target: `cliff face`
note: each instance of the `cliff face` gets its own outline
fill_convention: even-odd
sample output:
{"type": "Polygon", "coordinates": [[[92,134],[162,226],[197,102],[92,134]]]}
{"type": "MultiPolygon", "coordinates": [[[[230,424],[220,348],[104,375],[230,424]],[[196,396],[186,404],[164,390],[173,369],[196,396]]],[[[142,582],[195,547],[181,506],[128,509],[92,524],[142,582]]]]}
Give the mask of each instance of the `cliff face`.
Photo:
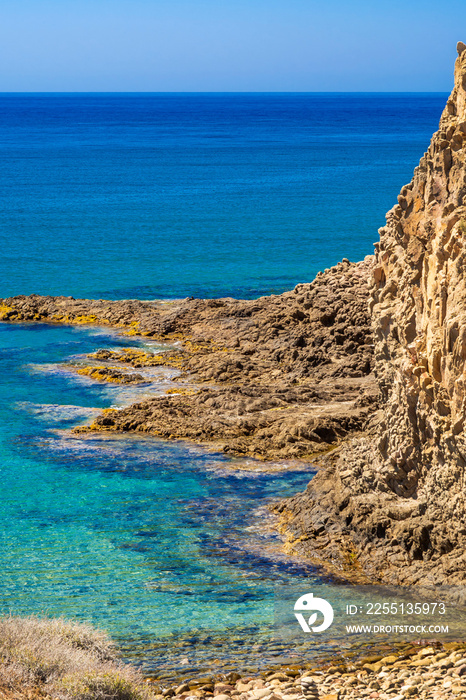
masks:
{"type": "Polygon", "coordinates": [[[380,230],[380,243],[376,245],[376,264],[370,304],[375,340],[375,370],[380,392],[380,413],[368,438],[354,442],[309,485],[307,492],[279,506],[292,547],[339,566],[346,559],[356,563],[372,577],[397,583],[415,583],[421,580],[457,582],[466,580],[466,530],[464,488],[466,460],[465,416],[466,300],[466,46],[460,42],[455,69],[455,86],[442,115],[440,125],[410,184],[402,188],[397,205],[387,213],[387,225],[380,230]]]}
{"type": "Polygon", "coordinates": [[[449,552],[464,539],[462,522],[465,512],[463,479],[466,463],[465,415],[466,307],[465,243],[466,232],[466,52],[461,44],[455,70],[455,86],[442,115],[439,129],[415,172],[411,184],[401,190],[397,205],[387,214],[387,226],[380,230],[375,286],[371,302],[376,345],[376,366],[385,414],[385,428],[378,446],[378,455],[387,467],[387,484],[397,495],[426,503],[430,518],[424,524],[422,542],[424,551],[449,552]]]}

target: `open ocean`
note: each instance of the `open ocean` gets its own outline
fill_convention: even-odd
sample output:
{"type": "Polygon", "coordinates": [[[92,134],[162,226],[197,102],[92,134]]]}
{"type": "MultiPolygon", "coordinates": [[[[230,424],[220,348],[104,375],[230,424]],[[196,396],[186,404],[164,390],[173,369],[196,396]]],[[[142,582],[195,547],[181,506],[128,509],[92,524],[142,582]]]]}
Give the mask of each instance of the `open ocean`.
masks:
{"type": "MultiPolygon", "coordinates": [[[[372,252],[378,228],[427,147],[445,103],[445,94],[0,94],[0,297],[33,293],[119,299],[234,296],[246,298],[283,292],[346,257],[355,261],[372,252]]],[[[153,385],[136,389],[98,384],[69,370],[96,348],[150,344],[96,328],[0,324],[0,460],[2,496],[0,500],[0,612],[42,613],[92,621],[114,635],[127,657],[154,672],[245,667],[275,662],[289,652],[270,640],[274,586],[291,586],[321,580],[311,566],[283,557],[277,536],[268,531],[267,503],[304,489],[313,474],[311,468],[269,471],[186,444],[145,438],[72,435],[69,428],[90,420],[97,409],[125,404],[151,392],[164,392],[172,381],[169,371],[153,377],[153,385]]]]}

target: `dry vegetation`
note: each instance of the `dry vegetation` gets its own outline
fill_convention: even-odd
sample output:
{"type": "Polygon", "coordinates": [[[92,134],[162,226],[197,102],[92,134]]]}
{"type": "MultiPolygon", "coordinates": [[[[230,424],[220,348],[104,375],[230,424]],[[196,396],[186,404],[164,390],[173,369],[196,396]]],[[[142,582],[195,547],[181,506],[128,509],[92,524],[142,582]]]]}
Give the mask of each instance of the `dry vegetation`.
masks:
{"type": "Polygon", "coordinates": [[[60,619],[22,618],[9,616],[0,618],[0,698],[22,698],[47,697],[59,700],[150,700],[152,696],[137,670],[118,661],[115,649],[106,634],[94,629],[89,625],[67,622],[60,619]]]}

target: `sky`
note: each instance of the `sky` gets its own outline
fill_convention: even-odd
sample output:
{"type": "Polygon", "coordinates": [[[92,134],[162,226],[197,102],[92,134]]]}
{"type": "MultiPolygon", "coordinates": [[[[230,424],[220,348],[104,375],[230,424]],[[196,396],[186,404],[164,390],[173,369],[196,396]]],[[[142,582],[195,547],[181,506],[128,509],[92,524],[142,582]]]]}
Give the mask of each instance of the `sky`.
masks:
{"type": "Polygon", "coordinates": [[[448,92],[453,86],[453,64],[458,40],[466,41],[466,0],[331,0],[0,0],[0,92],[149,91],[226,91],[409,91],[448,92]]]}

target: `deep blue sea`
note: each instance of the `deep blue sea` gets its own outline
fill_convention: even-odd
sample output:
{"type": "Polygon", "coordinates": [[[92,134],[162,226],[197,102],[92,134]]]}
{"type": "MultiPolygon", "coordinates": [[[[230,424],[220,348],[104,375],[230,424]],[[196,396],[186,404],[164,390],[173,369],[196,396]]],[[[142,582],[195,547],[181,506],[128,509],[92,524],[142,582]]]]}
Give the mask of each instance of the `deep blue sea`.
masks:
{"type": "Polygon", "coordinates": [[[0,95],[0,295],[31,293],[120,298],[135,297],[231,296],[250,297],[287,290],[345,257],[356,260],[371,252],[386,211],[391,208],[402,185],[410,181],[412,172],[435,130],[446,99],[445,94],[7,94],[0,95]]]}
{"type": "MultiPolygon", "coordinates": [[[[355,261],[370,253],[386,211],[392,206],[436,130],[446,94],[4,94],[0,96],[0,297],[23,293],[57,294],[104,298],[212,297],[226,295],[250,298],[289,289],[346,256],[355,261]]],[[[0,612],[42,613],[92,621],[111,632],[129,658],[158,673],[182,667],[187,674],[226,667],[254,667],[292,653],[269,640],[275,587],[321,581],[310,565],[283,556],[279,538],[271,531],[267,503],[304,489],[313,474],[311,467],[266,468],[251,461],[233,460],[189,444],[130,437],[72,435],[69,428],[90,420],[99,408],[123,405],[171,387],[172,375],[164,370],[150,378],[151,383],[135,389],[99,384],[72,371],[90,351],[145,343],[102,329],[0,324],[0,467],[1,473],[0,612]]]]}

